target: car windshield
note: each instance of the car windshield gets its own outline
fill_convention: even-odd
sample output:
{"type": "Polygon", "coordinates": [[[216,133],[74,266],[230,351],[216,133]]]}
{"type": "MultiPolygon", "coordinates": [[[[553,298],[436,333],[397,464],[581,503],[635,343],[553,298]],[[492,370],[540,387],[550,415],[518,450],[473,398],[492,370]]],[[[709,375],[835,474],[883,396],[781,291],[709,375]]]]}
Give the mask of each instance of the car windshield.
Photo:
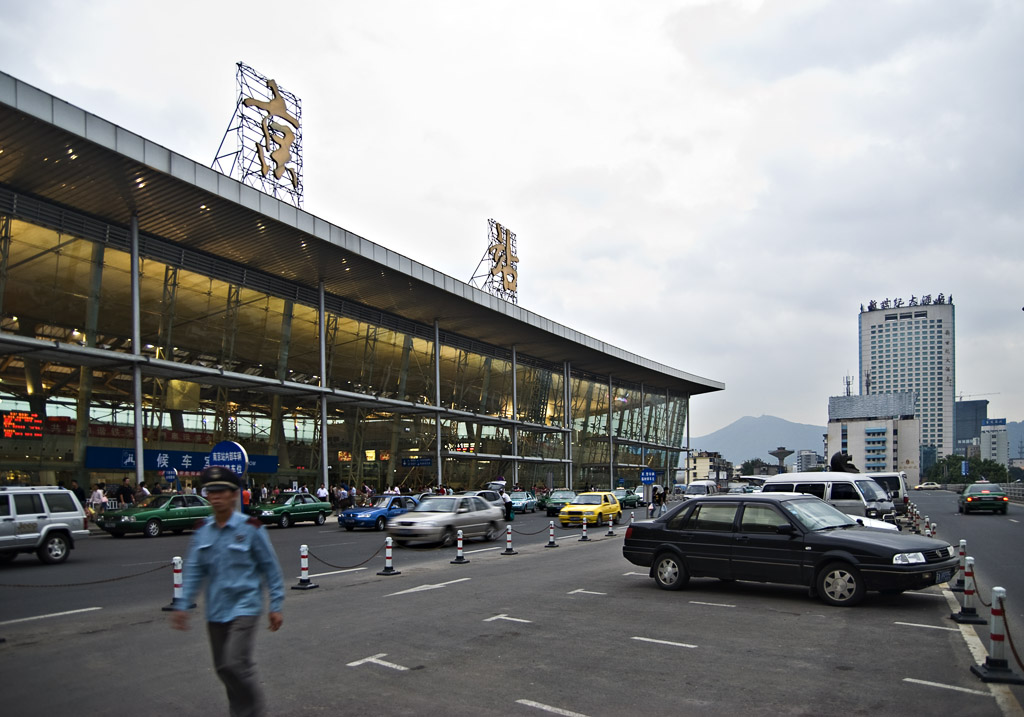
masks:
{"type": "Polygon", "coordinates": [[[426,498],[412,510],[420,512],[450,513],[454,511],[457,498],[437,497],[426,498]]]}
{"type": "Polygon", "coordinates": [[[581,495],[572,500],[573,503],[579,505],[590,505],[601,504],[602,500],[601,495],[581,495]]]}
{"type": "Polygon", "coordinates": [[[571,491],[556,491],[551,494],[550,498],[553,500],[571,500],[575,495],[575,493],[571,491]]]}
{"type": "Polygon", "coordinates": [[[161,507],[173,496],[161,495],[150,495],[134,505],[139,508],[156,508],[161,507]]]}
{"type": "Polygon", "coordinates": [[[287,493],[283,493],[278,495],[269,497],[266,503],[271,504],[278,505],[282,505],[286,504],[288,500],[296,494],[287,493]]]}
{"type": "Polygon", "coordinates": [[[377,496],[373,498],[370,507],[381,508],[387,507],[391,499],[389,496],[377,496]]]}
{"type": "Polygon", "coordinates": [[[524,492],[514,492],[510,494],[511,499],[516,500],[525,500],[530,497],[528,493],[524,492]]]}
{"type": "Polygon", "coordinates": [[[880,485],[873,480],[856,480],[858,486],[867,500],[883,501],[888,500],[888,495],[880,485]]]}
{"type": "Polygon", "coordinates": [[[625,489],[620,489],[613,491],[613,493],[617,498],[621,498],[626,496],[627,492],[625,489]]]}
{"type": "Polygon", "coordinates": [[[702,495],[707,493],[707,487],[703,485],[691,485],[686,488],[685,493],[687,495],[702,495]]]}
{"type": "Polygon", "coordinates": [[[816,500],[795,500],[782,502],[781,507],[807,529],[812,531],[839,527],[851,526],[855,525],[851,518],[823,501],[815,499],[816,500]]]}

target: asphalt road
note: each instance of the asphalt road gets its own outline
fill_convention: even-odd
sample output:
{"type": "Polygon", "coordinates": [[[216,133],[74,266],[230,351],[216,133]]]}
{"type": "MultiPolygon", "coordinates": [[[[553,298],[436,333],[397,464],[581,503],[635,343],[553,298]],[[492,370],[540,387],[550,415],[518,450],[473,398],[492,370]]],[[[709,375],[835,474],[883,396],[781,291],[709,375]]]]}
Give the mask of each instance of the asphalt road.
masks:
{"type": "MultiPolygon", "coordinates": [[[[288,715],[325,714],[419,715],[435,709],[453,715],[633,714],[714,715],[736,711],[754,715],[1019,714],[1020,688],[989,687],[969,672],[975,660],[964,639],[977,633],[949,621],[950,604],[940,588],[897,596],[871,595],[855,609],[828,608],[800,588],[694,579],[686,592],[659,591],[645,572],[621,558],[622,525],[612,538],[592,529],[589,542],[579,542],[579,531],[555,531],[559,548],[547,549],[546,516],[518,516],[513,524],[516,555],[502,555],[505,543],[466,543],[467,565],[451,565],[455,549],[395,549],[395,568],[402,574],[382,577],[381,533],[342,531],[333,524],[269,530],[290,584],[297,584],[299,543],[338,567],[310,562],[317,590],[287,592],[283,630],[258,636],[257,659],[273,713],[288,715]]],[[[45,567],[25,555],[0,570],[0,585],[53,585],[115,577],[158,567],[157,572],[98,585],[38,588],[0,586],[0,672],[4,677],[3,706],[16,714],[104,714],[124,710],[151,715],[226,713],[226,701],[212,669],[200,615],[189,633],[172,632],[161,609],[172,597],[168,555],[185,554],[187,536],[100,538],[84,540],[66,565],[45,567]]]]}

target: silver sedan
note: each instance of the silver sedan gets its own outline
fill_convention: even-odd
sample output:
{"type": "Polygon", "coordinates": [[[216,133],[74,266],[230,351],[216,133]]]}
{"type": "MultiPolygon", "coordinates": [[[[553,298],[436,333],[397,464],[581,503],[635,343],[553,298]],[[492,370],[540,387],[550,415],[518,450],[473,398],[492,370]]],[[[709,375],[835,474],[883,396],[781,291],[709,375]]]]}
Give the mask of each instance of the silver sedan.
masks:
{"type": "Polygon", "coordinates": [[[464,537],[480,537],[488,541],[494,540],[502,533],[503,510],[476,495],[456,495],[452,496],[433,496],[426,498],[412,510],[389,520],[387,526],[388,533],[400,546],[412,542],[439,542],[443,547],[455,543],[457,531],[462,529],[464,537]]]}

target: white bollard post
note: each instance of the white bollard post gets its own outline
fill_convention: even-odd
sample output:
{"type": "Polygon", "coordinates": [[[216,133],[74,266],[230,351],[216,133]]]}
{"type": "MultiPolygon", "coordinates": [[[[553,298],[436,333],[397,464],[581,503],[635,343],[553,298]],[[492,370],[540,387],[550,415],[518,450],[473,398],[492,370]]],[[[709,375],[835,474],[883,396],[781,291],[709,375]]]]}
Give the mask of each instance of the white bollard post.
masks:
{"type": "Polygon", "coordinates": [[[453,564],[465,564],[471,562],[463,556],[463,541],[464,537],[463,532],[460,528],[457,533],[457,557],[449,563],[453,564]]]}
{"type": "Polygon", "coordinates": [[[951,614],[950,618],[961,624],[985,624],[986,620],[978,615],[976,608],[974,606],[975,584],[974,577],[974,558],[969,556],[965,560],[965,569],[964,573],[965,577],[964,598],[963,604],[959,613],[951,614]]]}
{"type": "Polygon", "coordinates": [[[959,573],[955,585],[950,588],[952,592],[958,592],[962,593],[964,589],[965,560],[966,556],[967,541],[962,538],[959,542],[959,573]]]}
{"type": "Polygon", "coordinates": [[[300,546],[300,576],[298,584],[292,587],[292,589],[305,590],[317,588],[317,584],[311,582],[309,577],[308,560],[308,546],[304,544],[300,546]]]}
{"type": "Polygon", "coordinates": [[[517,551],[514,551],[512,547],[512,529],[511,525],[507,525],[506,536],[506,549],[499,555],[513,555],[517,554],[517,551]]]}
{"type": "Polygon", "coordinates": [[[554,548],[559,546],[555,541],[555,530],[553,521],[549,521],[549,539],[548,544],[544,547],[549,548],[554,548]]]}
{"type": "Polygon", "coordinates": [[[377,573],[379,575],[398,575],[402,573],[393,569],[393,564],[392,548],[393,542],[391,537],[387,537],[385,541],[385,566],[384,570],[377,573]]]}
{"type": "Polygon", "coordinates": [[[587,534],[587,522],[584,516],[582,523],[582,536],[579,540],[579,542],[589,541],[587,534]]]}
{"type": "Polygon", "coordinates": [[[1005,611],[1004,604],[1006,592],[1003,587],[993,587],[992,591],[990,637],[990,653],[983,665],[972,665],[970,670],[985,682],[991,682],[1015,684],[1024,684],[1024,679],[1017,675],[1010,669],[1009,664],[1005,657],[1005,611]]]}
{"type": "Polygon", "coordinates": [[[173,586],[172,601],[169,605],[161,609],[164,611],[171,611],[183,608],[188,609],[192,609],[196,607],[196,603],[192,603],[187,606],[183,605],[183,559],[179,556],[174,556],[172,560],[173,586]]]}

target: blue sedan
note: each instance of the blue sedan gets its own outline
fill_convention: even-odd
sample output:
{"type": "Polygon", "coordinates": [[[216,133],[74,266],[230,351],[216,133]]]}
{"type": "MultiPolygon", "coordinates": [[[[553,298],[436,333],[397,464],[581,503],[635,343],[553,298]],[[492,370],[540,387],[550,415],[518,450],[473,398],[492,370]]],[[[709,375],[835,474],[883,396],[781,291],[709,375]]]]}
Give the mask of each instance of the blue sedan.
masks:
{"type": "Polygon", "coordinates": [[[536,512],[537,500],[533,493],[526,491],[514,491],[510,493],[513,510],[518,513],[531,512],[536,512]]]}
{"type": "Polygon", "coordinates": [[[380,531],[384,530],[389,519],[407,512],[417,505],[417,500],[411,496],[388,495],[380,495],[375,497],[370,505],[345,509],[338,517],[339,527],[343,527],[350,531],[357,527],[370,528],[380,531]]]}

